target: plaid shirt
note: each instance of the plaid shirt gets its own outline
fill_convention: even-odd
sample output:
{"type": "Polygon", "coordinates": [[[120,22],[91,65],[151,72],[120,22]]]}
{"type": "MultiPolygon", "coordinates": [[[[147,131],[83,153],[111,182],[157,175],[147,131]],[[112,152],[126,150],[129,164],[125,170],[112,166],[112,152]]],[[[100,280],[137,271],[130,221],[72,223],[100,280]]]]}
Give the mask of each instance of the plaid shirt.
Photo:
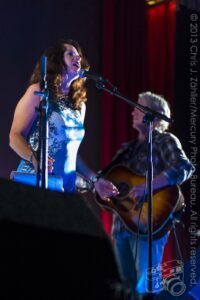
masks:
{"type": "MultiPolygon", "coordinates": [[[[183,150],[180,142],[177,137],[170,133],[166,132],[161,133],[154,129],[152,137],[152,146],[153,168],[154,177],[164,173],[170,185],[181,184],[191,176],[194,171],[194,166],[191,164],[183,150]]],[[[138,143],[137,139],[123,145],[114,158],[110,166],[112,166],[120,164],[125,166],[131,170],[134,174],[145,176],[147,169],[147,139],[142,143],[138,143]]],[[[119,231],[126,229],[119,217],[115,213],[113,219],[112,234],[115,235],[119,231]]]]}

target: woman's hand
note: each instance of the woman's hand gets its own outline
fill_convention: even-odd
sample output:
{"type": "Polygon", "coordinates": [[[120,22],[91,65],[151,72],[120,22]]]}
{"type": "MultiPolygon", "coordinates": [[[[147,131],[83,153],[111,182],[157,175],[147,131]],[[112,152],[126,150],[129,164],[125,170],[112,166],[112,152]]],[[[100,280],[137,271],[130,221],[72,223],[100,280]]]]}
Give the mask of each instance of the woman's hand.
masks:
{"type": "MultiPolygon", "coordinates": [[[[53,170],[53,164],[55,160],[49,156],[48,159],[48,173],[51,174],[53,170]]],[[[36,154],[34,154],[32,159],[32,163],[34,167],[35,171],[36,172],[37,172],[38,166],[38,162],[36,158],[36,154]]]]}
{"type": "Polygon", "coordinates": [[[110,201],[109,197],[116,196],[120,193],[119,192],[117,188],[109,181],[102,178],[98,178],[100,179],[94,183],[94,186],[96,191],[102,200],[109,201],[110,201]]]}
{"type": "Polygon", "coordinates": [[[51,174],[53,170],[53,164],[55,160],[51,157],[49,155],[48,160],[48,173],[50,173],[51,174]]]}

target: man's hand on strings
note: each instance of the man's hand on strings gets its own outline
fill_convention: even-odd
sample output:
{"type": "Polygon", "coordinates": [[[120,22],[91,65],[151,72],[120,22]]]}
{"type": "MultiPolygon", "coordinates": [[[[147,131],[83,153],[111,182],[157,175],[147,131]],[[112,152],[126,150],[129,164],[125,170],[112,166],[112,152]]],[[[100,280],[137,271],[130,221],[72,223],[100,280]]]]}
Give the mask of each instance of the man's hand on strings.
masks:
{"type": "Polygon", "coordinates": [[[96,191],[102,200],[106,201],[110,201],[109,197],[113,197],[118,195],[119,193],[118,189],[114,186],[112,182],[109,181],[102,178],[99,178],[98,181],[95,182],[94,185],[96,191]]]}
{"type": "Polygon", "coordinates": [[[141,185],[137,185],[132,188],[129,192],[129,196],[134,199],[138,200],[142,198],[143,198],[144,194],[146,197],[145,184],[139,184],[141,185]]]}

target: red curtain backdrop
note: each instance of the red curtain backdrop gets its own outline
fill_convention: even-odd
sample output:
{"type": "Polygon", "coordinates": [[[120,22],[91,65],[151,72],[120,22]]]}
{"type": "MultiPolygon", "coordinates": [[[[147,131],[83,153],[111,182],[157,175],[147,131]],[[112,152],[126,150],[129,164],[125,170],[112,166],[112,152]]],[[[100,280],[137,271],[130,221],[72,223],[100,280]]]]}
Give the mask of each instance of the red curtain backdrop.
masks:
{"type": "MultiPolygon", "coordinates": [[[[104,0],[103,17],[103,59],[102,74],[112,82],[119,90],[123,94],[136,100],[137,95],[145,86],[144,80],[145,64],[145,42],[146,38],[145,13],[145,5],[143,1],[139,0],[135,1],[129,0],[104,0]]],[[[132,134],[131,123],[131,107],[118,98],[112,96],[103,91],[101,109],[102,120],[101,167],[104,168],[111,160],[113,156],[122,143],[130,139],[132,134]]],[[[110,235],[111,219],[111,214],[103,210],[101,216],[105,231],[110,235]]]]}
{"type": "Polygon", "coordinates": [[[173,110],[174,92],[174,76],[175,54],[175,34],[176,12],[176,5],[174,1],[171,1],[164,4],[161,4],[155,7],[150,8],[146,10],[147,24],[147,36],[146,43],[147,47],[146,51],[147,59],[147,84],[148,88],[157,93],[164,95],[171,105],[173,110]]]}
{"type": "MultiPolygon", "coordinates": [[[[134,1],[130,0],[104,0],[103,13],[103,57],[102,74],[118,87],[119,91],[126,96],[136,100],[138,93],[149,90],[153,92],[161,94],[165,96],[172,105],[173,103],[173,98],[174,66],[176,6],[174,2],[168,2],[151,8],[147,8],[144,1],[138,0],[134,1]]],[[[122,143],[131,139],[134,135],[131,123],[131,107],[126,104],[122,100],[103,92],[101,105],[102,127],[101,167],[104,168],[110,161],[115,153],[122,143]]],[[[111,213],[102,210],[101,217],[103,225],[107,233],[110,234],[112,217],[111,213]]]]}
{"type": "MultiPolygon", "coordinates": [[[[174,1],[171,1],[157,6],[152,8],[147,9],[146,13],[147,21],[147,38],[146,42],[147,48],[147,83],[148,89],[156,93],[161,94],[168,100],[171,105],[172,114],[173,114],[174,92],[174,77],[175,69],[174,71],[175,61],[175,38],[176,16],[176,5],[174,1]]],[[[174,250],[176,246],[174,238],[173,231],[171,231],[168,241],[167,245],[164,252],[163,261],[169,261],[173,259],[174,250]]]]}

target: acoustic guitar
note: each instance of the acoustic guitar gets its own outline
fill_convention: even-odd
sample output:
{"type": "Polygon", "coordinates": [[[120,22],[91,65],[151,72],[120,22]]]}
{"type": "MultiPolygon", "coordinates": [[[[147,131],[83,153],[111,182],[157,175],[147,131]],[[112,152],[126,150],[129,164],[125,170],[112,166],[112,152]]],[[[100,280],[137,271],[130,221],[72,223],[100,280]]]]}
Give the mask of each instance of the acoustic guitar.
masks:
{"type": "MultiPolygon", "coordinates": [[[[148,204],[146,198],[142,205],[138,205],[138,199],[130,198],[129,192],[132,187],[141,184],[145,182],[145,177],[136,175],[126,167],[118,165],[112,168],[105,176],[105,178],[112,182],[118,189],[120,193],[117,197],[111,197],[109,201],[105,201],[100,198],[96,192],[96,199],[97,203],[107,209],[117,213],[127,228],[134,233],[139,232],[140,236],[144,237],[148,237],[148,204]]],[[[152,224],[153,228],[152,233],[152,238],[155,239],[159,238],[171,228],[176,213],[177,215],[185,208],[184,198],[179,186],[175,185],[154,192],[152,203],[152,224]]]]}

